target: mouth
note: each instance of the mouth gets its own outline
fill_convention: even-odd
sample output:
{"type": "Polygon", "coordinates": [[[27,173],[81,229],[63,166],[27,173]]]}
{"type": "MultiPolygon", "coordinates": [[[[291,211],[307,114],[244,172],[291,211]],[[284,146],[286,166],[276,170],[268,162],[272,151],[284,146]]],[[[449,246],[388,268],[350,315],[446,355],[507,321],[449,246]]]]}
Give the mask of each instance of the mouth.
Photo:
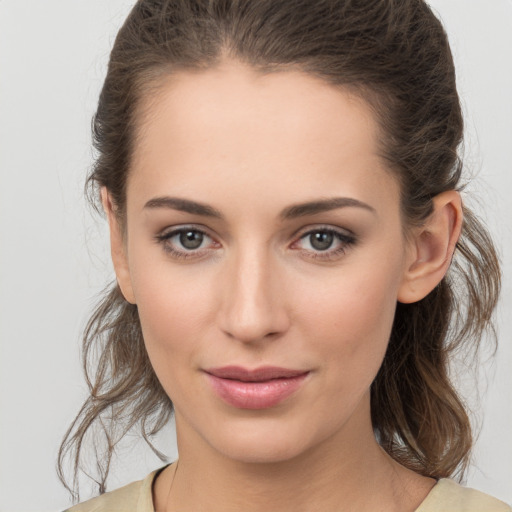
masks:
{"type": "Polygon", "coordinates": [[[277,405],[298,391],[310,372],[308,371],[266,366],[254,369],[248,369],[237,366],[228,366],[224,367],[207,369],[205,373],[214,392],[225,402],[234,407],[242,409],[266,409],[277,405]]]}

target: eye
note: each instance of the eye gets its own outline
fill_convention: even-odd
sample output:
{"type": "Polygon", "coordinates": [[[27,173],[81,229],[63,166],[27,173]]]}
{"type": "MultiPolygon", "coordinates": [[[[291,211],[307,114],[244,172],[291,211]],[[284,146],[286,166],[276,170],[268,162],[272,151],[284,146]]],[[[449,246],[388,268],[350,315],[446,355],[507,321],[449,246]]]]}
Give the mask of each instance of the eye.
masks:
{"type": "Polygon", "coordinates": [[[183,227],[166,231],[156,236],[156,240],[163,245],[164,250],[174,258],[183,259],[198,257],[202,256],[209,250],[209,246],[214,245],[221,246],[216,242],[207,234],[203,231],[199,229],[191,227],[183,227]]]}
{"type": "Polygon", "coordinates": [[[298,241],[292,245],[297,246],[303,255],[314,259],[333,260],[337,259],[343,255],[351,246],[355,244],[356,239],[353,234],[345,232],[328,227],[322,227],[308,231],[302,235],[298,241]]]}
{"type": "MultiPolygon", "coordinates": [[[[351,245],[355,244],[356,240],[354,235],[329,227],[322,227],[305,232],[291,247],[296,248],[306,257],[329,261],[339,259],[351,245]]],[[[186,226],[165,231],[155,237],[158,243],[162,244],[164,251],[174,258],[179,259],[201,258],[214,249],[222,246],[204,231],[198,228],[186,226]]]]}

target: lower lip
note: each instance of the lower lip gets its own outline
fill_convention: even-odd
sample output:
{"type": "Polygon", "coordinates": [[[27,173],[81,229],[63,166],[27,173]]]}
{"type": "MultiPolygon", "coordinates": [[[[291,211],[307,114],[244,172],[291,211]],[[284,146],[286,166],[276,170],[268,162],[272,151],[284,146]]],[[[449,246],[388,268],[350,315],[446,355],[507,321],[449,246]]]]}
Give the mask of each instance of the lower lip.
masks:
{"type": "Polygon", "coordinates": [[[230,405],[243,409],[266,409],[277,405],[297,391],[309,373],[305,373],[294,377],[274,379],[258,382],[248,382],[217,377],[211,374],[207,374],[209,381],[217,395],[230,405]]]}

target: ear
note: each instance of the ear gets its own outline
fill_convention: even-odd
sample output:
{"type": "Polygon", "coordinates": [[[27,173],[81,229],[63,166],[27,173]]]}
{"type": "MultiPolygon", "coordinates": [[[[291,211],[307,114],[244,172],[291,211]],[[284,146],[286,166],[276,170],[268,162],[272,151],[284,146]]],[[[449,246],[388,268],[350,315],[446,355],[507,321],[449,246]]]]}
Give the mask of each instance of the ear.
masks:
{"type": "Polygon", "coordinates": [[[424,224],[416,231],[411,242],[411,250],[409,254],[403,279],[399,291],[397,301],[404,303],[411,303],[419,301],[429,294],[441,281],[445,275],[450,265],[455,248],[461,232],[463,216],[460,194],[454,190],[450,190],[437,195],[433,200],[433,211],[424,224]]]}
{"type": "Polygon", "coordinates": [[[106,187],[101,187],[101,201],[108,220],[110,235],[111,255],[118,284],[125,299],[132,304],[136,303],[131,282],[128,261],[126,253],[126,249],[121,226],[115,211],[115,207],[111,197],[106,187]]]}

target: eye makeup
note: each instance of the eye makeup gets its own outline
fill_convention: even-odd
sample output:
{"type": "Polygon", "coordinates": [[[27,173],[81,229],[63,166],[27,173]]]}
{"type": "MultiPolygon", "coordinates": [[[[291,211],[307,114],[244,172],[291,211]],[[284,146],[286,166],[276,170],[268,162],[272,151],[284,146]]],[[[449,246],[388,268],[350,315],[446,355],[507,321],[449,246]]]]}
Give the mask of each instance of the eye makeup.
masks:
{"type": "MultiPolygon", "coordinates": [[[[290,246],[290,249],[298,251],[300,255],[314,260],[329,261],[334,261],[343,256],[348,249],[356,243],[356,237],[351,233],[328,226],[318,226],[303,232],[290,246]]],[[[222,247],[220,243],[215,240],[202,229],[195,226],[183,226],[165,230],[156,236],[156,240],[170,257],[177,260],[202,259],[212,252],[222,247]]]]}

